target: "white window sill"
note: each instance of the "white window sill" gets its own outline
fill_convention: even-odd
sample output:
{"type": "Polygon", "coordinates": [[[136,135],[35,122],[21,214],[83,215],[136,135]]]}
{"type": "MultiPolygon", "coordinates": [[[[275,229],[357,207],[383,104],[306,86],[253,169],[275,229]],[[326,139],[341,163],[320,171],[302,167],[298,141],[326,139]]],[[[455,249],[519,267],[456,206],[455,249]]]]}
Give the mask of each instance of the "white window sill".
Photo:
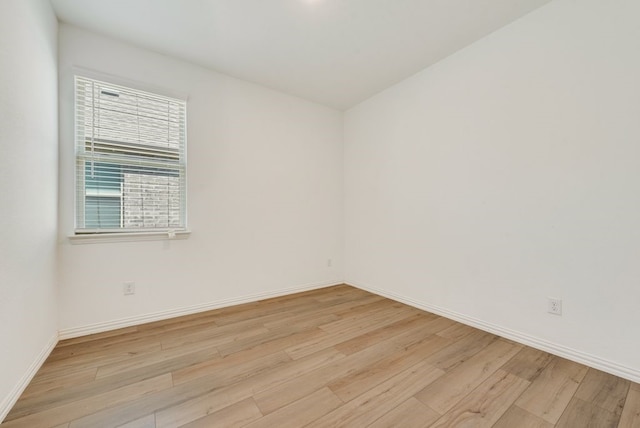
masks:
{"type": "Polygon", "coordinates": [[[73,244],[91,244],[98,243],[121,242],[155,241],[162,240],[182,240],[187,239],[190,235],[192,231],[186,230],[181,231],[163,231],[112,233],[97,233],[79,234],[68,236],[69,241],[73,244]]]}

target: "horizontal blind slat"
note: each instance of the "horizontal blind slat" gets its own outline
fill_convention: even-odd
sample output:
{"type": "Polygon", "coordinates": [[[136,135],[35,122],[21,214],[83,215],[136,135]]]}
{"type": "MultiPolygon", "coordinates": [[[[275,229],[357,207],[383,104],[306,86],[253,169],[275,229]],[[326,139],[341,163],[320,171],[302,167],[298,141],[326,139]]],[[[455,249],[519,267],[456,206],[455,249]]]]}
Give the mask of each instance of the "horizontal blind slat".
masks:
{"type": "Polygon", "coordinates": [[[123,87],[76,76],[76,184],[77,188],[76,227],[79,233],[113,231],[147,230],[185,227],[186,175],[185,149],[186,141],[186,107],[184,102],[123,87]]]}

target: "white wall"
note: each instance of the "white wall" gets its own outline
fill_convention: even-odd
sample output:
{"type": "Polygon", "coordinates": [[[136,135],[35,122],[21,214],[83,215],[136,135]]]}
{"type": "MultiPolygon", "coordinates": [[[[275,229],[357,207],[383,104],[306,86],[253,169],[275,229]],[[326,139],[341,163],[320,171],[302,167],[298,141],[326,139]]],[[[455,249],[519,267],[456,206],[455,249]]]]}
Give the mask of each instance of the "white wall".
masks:
{"type": "Polygon", "coordinates": [[[287,290],[338,283],[342,280],[343,223],[342,164],[342,116],[341,112],[219,74],[170,58],[66,25],[61,25],[59,34],[60,108],[60,322],[63,335],[73,335],[135,321],[150,314],[164,313],[200,305],[226,303],[287,290]],[[73,233],[73,67],[81,67],[143,84],[142,89],[157,88],[171,93],[188,95],[188,220],[192,235],[186,240],[73,245],[66,238],[73,233]],[[123,281],[136,281],[135,296],[122,296],[123,281]],[[332,268],[327,266],[327,258],[333,258],[332,268]]]}
{"type": "Polygon", "coordinates": [[[640,1],[557,0],[348,111],[345,117],[345,176],[346,224],[345,276],[348,283],[380,291],[550,349],[640,381],[640,342],[636,331],[640,323],[640,24],[640,1]],[[547,296],[564,299],[563,317],[546,314],[547,296]]]}
{"type": "Polygon", "coordinates": [[[56,270],[57,168],[57,60],[56,45],[57,21],[47,0],[1,0],[0,5],[0,215],[1,223],[0,244],[0,422],[57,339],[56,270]]]}

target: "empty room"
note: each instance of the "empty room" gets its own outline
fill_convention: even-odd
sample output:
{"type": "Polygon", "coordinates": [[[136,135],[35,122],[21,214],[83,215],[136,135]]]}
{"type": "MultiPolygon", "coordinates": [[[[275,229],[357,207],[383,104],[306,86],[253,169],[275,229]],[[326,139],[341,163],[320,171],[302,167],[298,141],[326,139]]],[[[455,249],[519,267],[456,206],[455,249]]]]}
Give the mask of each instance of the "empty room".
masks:
{"type": "Polygon", "coordinates": [[[629,0],[0,0],[0,344],[0,424],[1,428],[154,427],[640,427],[640,1],[629,0]]]}

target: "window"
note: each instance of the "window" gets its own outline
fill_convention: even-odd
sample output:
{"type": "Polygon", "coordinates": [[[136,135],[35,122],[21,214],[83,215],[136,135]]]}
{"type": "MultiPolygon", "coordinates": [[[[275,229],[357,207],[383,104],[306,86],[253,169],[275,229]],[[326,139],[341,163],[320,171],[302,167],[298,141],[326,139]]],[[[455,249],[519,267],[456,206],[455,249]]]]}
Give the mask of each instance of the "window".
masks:
{"type": "Polygon", "coordinates": [[[186,226],[186,106],[184,101],[169,98],[82,77],[75,77],[76,174],[76,234],[115,232],[139,232],[184,230],[186,226]]]}

